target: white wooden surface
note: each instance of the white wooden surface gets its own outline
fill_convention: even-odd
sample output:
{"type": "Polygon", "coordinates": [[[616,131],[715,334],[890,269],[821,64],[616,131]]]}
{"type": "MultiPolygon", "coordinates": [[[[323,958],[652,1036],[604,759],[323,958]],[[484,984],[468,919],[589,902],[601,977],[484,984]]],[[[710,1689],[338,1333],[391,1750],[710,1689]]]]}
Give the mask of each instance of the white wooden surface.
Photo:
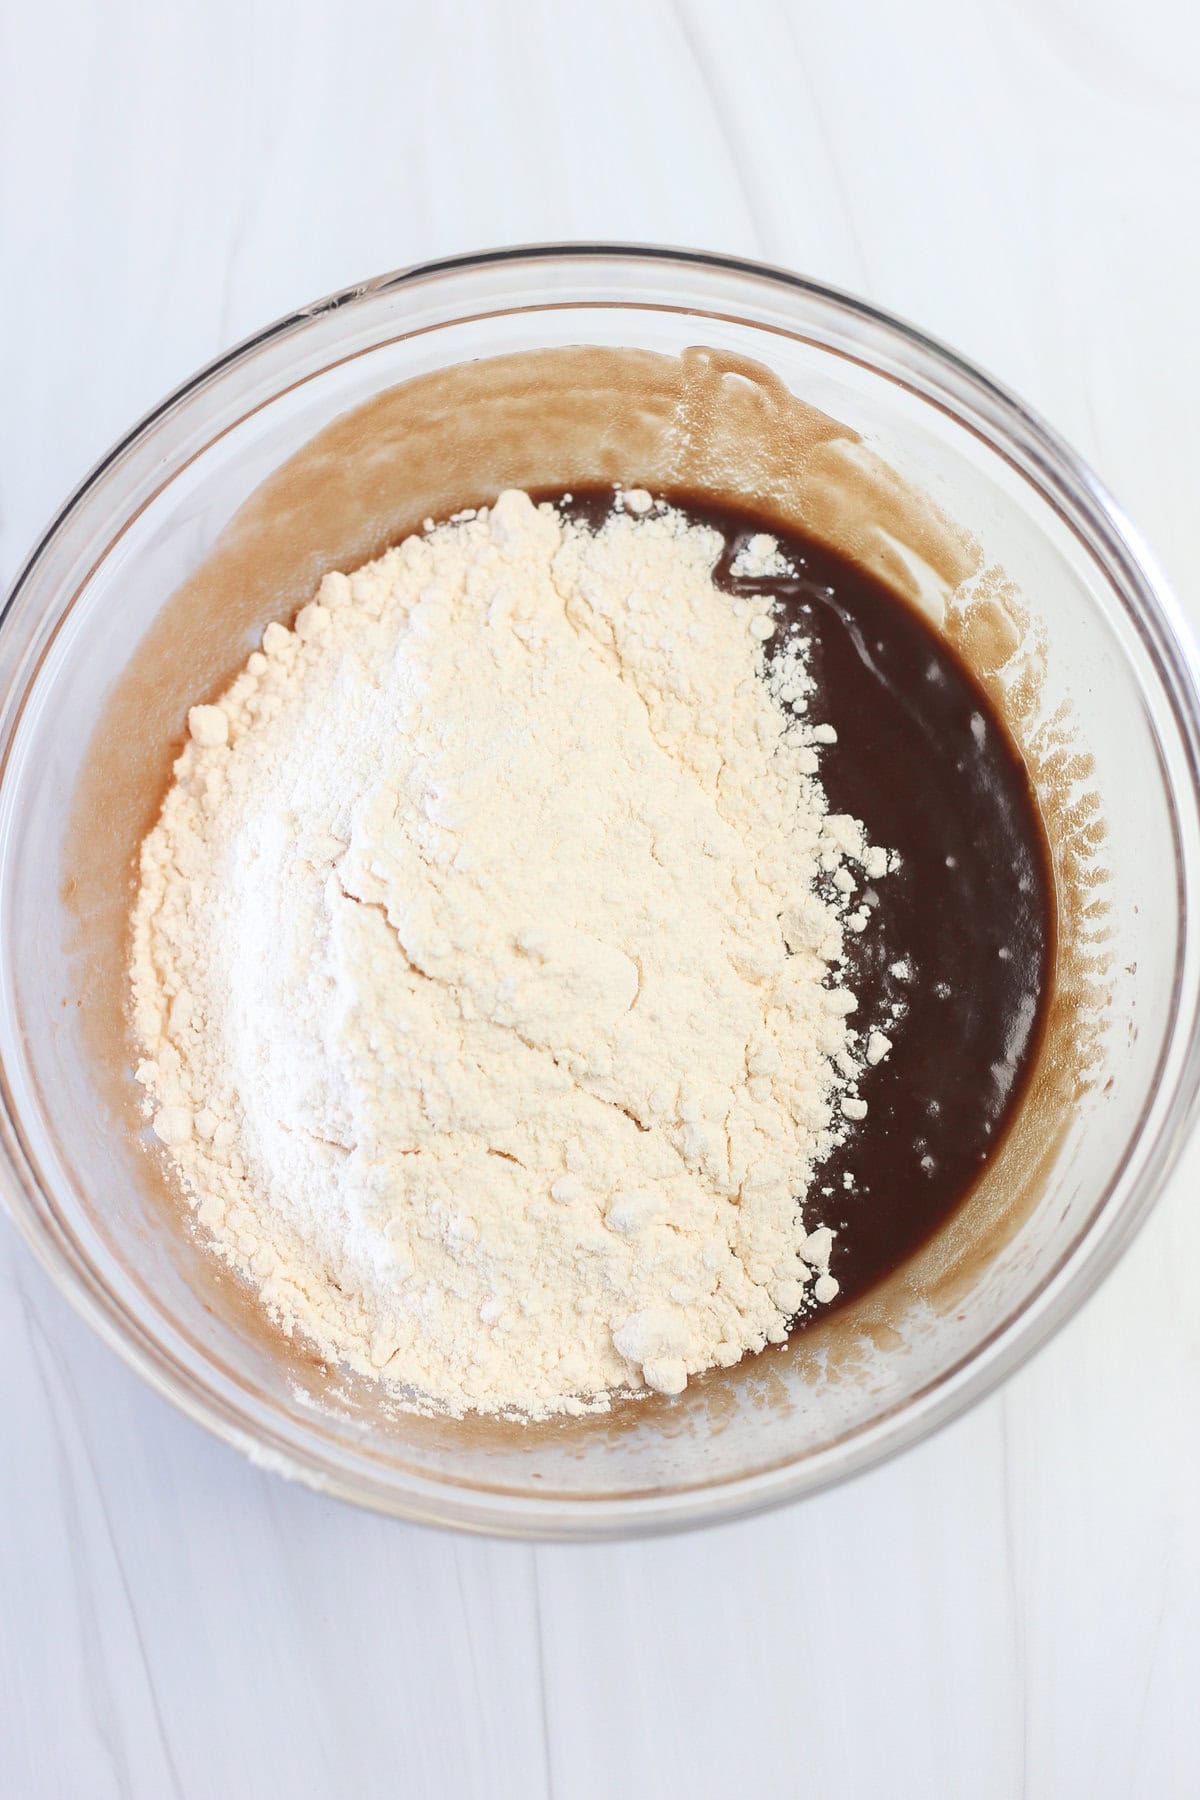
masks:
{"type": "MultiPolygon", "coordinates": [[[[0,1231],[0,1791],[11,1799],[408,1796],[577,1800],[820,1796],[1070,1800],[1200,1795],[1200,1219],[1195,1146],[1134,1251],[1088,1310],[1004,1392],[921,1450],[842,1491],[759,1521],[667,1541],[599,1549],[533,1548],[454,1539],[361,1515],[257,1472],[154,1399],[76,1321],[4,1224],[0,1231]]],[[[908,5],[618,0],[419,4],[411,0],[14,1],[0,8],[0,574],[5,581],[62,494],[134,417],[211,355],[281,311],[351,280],[434,254],[527,239],[610,236],[744,251],[844,284],[942,334],[1031,399],[1109,478],[1200,618],[1199,351],[1200,24],[1190,0],[909,0],[908,5]]]]}

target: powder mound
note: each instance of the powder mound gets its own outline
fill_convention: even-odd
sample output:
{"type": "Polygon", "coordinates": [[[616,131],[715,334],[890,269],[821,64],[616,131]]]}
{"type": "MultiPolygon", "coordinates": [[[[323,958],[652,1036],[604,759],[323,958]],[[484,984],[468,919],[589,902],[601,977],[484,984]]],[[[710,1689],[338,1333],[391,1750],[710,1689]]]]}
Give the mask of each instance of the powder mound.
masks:
{"type": "Polygon", "coordinates": [[[854,1114],[854,998],[841,983],[847,864],[887,867],[854,820],[829,814],[817,776],[817,735],[794,711],[808,690],[802,642],[775,644],[768,600],[725,595],[712,582],[723,539],[669,508],[618,511],[595,533],[512,491],[492,507],[413,537],[352,575],[330,574],[290,628],[275,622],[218,705],[196,706],[160,820],[143,845],[131,964],[133,1017],[152,1126],[216,1248],[254,1285],[276,1321],[340,1365],[385,1379],[402,1405],[534,1415],[602,1408],[617,1390],[680,1392],[691,1375],[781,1340],[800,1307],[833,1294],[828,1233],[803,1214],[813,1168],[854,1114]]]}

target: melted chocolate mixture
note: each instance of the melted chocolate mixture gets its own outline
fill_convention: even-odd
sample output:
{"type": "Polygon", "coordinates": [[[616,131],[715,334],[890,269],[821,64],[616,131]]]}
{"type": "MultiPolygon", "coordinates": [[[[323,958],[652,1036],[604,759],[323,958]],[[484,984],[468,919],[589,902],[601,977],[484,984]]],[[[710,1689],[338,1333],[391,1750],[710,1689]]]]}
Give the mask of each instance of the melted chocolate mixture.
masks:
{"type": "MultiPolygon", "coordinates": [[[[755,514],[672,492],[662,498],[725,536],[727,550],[716,571],[717,584],[731,592],[770,593],[781,602],[776,645],[795,620],[810,645],[808,667],[817,684],[805,717],[835,727],[838,742],[820,749],[820,778],[832,809],[863,820],[869,842],[899,853],[899,867],[858,892],[875,906],[863,935],[848,932],[848,981],[860,1004],[852,1022],[863,1035],[878,1029],[893,1041],[892,1054],[864,1072],[859,1089],[869,1112],[818,1170],[807,1216],[838,1230],[831,1268],[842,1286],[836,1306],[857,1297],[909,1259],[963,1201],[1013,1116],[1037,1054],[1052,985],[1055,917],[1052,870],[1042,824],[1023,762],[990,700],[955,651],[915,610],[859,567],[755,514]],[[797,577],[738,579],[730,570],[740,546],[764,530],[777,538],[797,577]]],[[[612,511],[611,489],[574,494],[561,510],[595,528],[612,511]]]]}

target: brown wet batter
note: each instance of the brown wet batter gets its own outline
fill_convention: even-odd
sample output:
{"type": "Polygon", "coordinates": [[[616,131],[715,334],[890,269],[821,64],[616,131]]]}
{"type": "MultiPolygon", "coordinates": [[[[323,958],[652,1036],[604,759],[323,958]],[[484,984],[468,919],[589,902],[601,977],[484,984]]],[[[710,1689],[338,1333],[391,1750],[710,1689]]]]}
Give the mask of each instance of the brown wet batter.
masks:
{"type": "MultiPolygon", "coordinates": [[[[813,1216],[838,1231],[831,1267],[841,1286],[837,1306],[857,1298],[912,1257],[966,1197],[1013,1117],[1036,1057],[1049,1003],[1054,966],[1055,906],[1049,850],[1025,766],[991,700],[954,650],[917,611],[865,571],[807,539],[784,533],[773,519],[673,492],[662,497],[723,534],[728,548],[717,569],[718,586],[778,597],[785,622],[798,621],[810,645],[809,668],[817,684],[807,717],[836,727],[838,742],[821,750],[820,776],[832,810],[862,819],[869,841],[899,852],[899,867],[862,891],[878,908],[861,937],[848,932],[848,983],[858,995],[857,1027],[883,1031],[894,1043],[890,1057],[865,1070],[859,1089],[869,1111],[818,1170],[813,1216]],[[730,571],[739,547],[762,530],[775,536],[798,578],[738,580],[730,571]]],[[[595,527],[611,511],[612,489],[575,492],[563,511],[595,527]]]]}

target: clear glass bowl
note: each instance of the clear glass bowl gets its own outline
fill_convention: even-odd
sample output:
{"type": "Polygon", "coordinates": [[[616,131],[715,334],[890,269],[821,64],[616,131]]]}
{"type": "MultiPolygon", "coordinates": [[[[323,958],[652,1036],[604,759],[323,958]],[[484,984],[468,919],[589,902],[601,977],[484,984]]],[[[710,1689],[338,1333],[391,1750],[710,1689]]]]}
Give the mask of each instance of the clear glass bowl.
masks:
{"type": "MultiPolygon", "coordinates": [[[[1195,1110],[1197,1087],[1197,680],[1186,628],[1143,546],[1089,470],[1014,399],[941,346],[859,302],[782,272],[703,255],[615,246],[556,246],[457,259],[376,279],[283,319],[199,374],[129,433],[67,502],[13,588],[0,627],[0,1122],[5,1196],[18,1227],[83,1316],[161,1393],[256,1460],[344,1497],[410,1518],[512,1534],[603,1536],[727,1517],[816,1490],[912,1443],[994,1386],[1073,1312],[1113,1263],[1158,1192],[1195,1110]],[[537,393],[497,396],[479,359],[581,344],[674,357],[699,343],[730,359],[721,393],[751,410],[795,393],[851,427],[908,484],[969,530],[1022,591],[1046,659],[1031,730],[1047,728],[1069,698],[1075,777],[1098,795],[1106,836],[1084,817],[1085,859],[1100,905],[1075,914],[1108,1022],[1087,1081],[1057,1069],[1056,1101],[990,1192],[929,1255],[923,1298],[909,1283],[817,1335],[694,1383],[680,1400],[621,1405],[610,1418],[532,1428],[393,1416],[264,1327],[255,1304],[195,1240],[138,1136],[119,1012],[120,920],[130,895],[130,849],[156,807],[166,746],[179,739],[185,702],[220,685],[266,618],[289,612],[325,567],[378,546],[408,509],[481,499],[514,480],[655,479],[655,410],[593,383],[581,430],[569,404],[537,429],[539,463],[519,448],[537,393]],[[452,368],[455,398],[421,456],[428,419],[410,408],[391,419],[411,492],[388,494],[369,435],[332,423],[401,383],[452,368]],[[332,426],[323,462],[288,463],[312,438],[332,426]],[[487,409],[512,404],[517,429],[492,433],[487,409]],[[340,482],[343,508],[330,527],[324,503],[340,482]],[[736,375],[741,357],[764,365],[760,377],[736,375]]],[[[723,448],[729,482],[755,493],[762,472],[723,448]]],[[[702,407],[689,431],[720,431],[702,407]]]]}

